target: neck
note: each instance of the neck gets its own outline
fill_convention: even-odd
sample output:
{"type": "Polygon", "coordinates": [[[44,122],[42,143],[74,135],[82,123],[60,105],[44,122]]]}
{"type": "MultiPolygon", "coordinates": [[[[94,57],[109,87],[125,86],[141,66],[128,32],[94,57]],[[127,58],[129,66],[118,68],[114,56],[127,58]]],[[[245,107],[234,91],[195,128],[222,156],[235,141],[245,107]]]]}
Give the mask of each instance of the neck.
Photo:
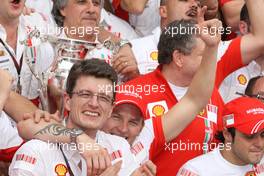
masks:
{"type": "Polygon", "coordinates": [[[242,166],[246,165],[248,164],[244,162],[239,159],[238,156],[235,155],[232,148],[230,149],[231,146],[230,146],[226,144],[225,145],[224,150],[220,150],[220,152],[224,159],[229,162],[235,165],[242,166]],[[226,147],[229,146],[228,148],[226,147]]]}
{"type": "Polygon", "coordinates": [[[255,59],[256,63],[261,67],[261,71],[264,71],[264,56],[260,56],[259,58],[255,59]]]}
{"type": "Polygon", "coordinates": [[[16,31],[19,24],[19,17],[17,18],[11,19],[7,19],[0,16],[0,23],[5,29],[7,33],[10,31],[16,31]]]}
{"type": "Polygon", "coordinates": [[[169,82],[176,86],[183,87],[189,87],[191,80],[185,77],[181,71],[180,68],[177,67],[172,63],[168,64],[164,64],[162,67],[162,68],[161,72],[165,79],[169,82]]]}

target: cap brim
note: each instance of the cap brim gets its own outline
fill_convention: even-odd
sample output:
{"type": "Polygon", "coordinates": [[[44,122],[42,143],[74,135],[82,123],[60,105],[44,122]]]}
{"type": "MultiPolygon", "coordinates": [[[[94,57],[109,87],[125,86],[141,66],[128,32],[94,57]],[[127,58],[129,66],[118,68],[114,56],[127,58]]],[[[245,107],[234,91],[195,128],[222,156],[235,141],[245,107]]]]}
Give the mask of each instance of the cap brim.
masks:
{"type": "Polygon", "coordinates": [[[235,128],[241,132],[245,134],[250,135],[255,134],[263,130],[264,130],[264,120],[262,117],[261,119],[252,121],[247,122],[249,123],[240,124],[242,125],[237,125],[235,128]]]}

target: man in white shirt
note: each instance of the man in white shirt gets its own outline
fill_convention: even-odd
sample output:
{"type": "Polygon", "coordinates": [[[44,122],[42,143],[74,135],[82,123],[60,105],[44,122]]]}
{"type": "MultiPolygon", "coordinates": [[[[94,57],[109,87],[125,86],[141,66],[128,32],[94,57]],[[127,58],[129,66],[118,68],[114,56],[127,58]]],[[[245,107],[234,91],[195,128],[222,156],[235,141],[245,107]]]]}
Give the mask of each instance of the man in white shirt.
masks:
{"type": "Polygon", "coordinates": [[[260,101],[254,98],[240,97],[226,104],[223,116],[223,124],[224,128],[218,133],[217,137],[222,143],[213,151],[193,159],[184,164],[177,175],[178,176],[187,176],[191,175],[198,176],[222,176],[227,175],[242,176],[260,176],[264,174],[263,165],[264,167],[264,160],[263,156],[264,152],[264,104],[260,101]]]}
{"type": "MultiPolygon", "coordinates": [[[[15,79],[13,83],[13,89],[15,89],[19,92],[24,96],[30,99],[36,99],[39,94],[37,90],[39,86],[38,82],[31,72],[26,62],[26,58],[22,55],[25,48],[25,46],[20,42],[25,40],[30,32],[35,28],[39,29],[41,31],[45,31],[47,24],[38,13],[34,13],[29,16],[23,16],[22,13],[25,4],[25,0],[11,1],[7,0],[3,0],[0,7],[0,57],[1,61],[0,64],[0,68],[9,70],[12,75],[15,79]]],[[[48,45],[43,45],[40,50],[35,53],[38,57],[35,62],[36,67],[38,68],[40,72],[44,72],[48,67],[51,63],[53,59],[53,53],[52,48],[48,45]],[[40,53],[45,53],[45,57],[43,54],[40,53]]]]}
{"type": "MultiPolygon", "coordinates": [[[[112,107],[114,99],[114,91],[113,86],[116,84],[117,78],[116,74],[112,68],[105,62],[97,59],[92,59],[90,60],[85,60],[73,66],[69,74],[66,86],[65,107],[69,112],[66,124],[67,128],[73,129],[72,142],[76,142],[76,137],[84,133],[97,141],[97,143],[104,147],[110,155],[112,163],[122,160],[122,165],[118,175],[130,175],[138,166],[130,150],[130,146],[125,139],[107,134],[99,130],[102,126],[106,119],[110,117],[112,111],[112,107]]],[[[87,163],[88,167],[86,169],[86,163],[77,150],[75,145],[70,145],[62,146],[61,149],[55,144],[51,144],[37,140],[31,140],[25,144],[19,149],[14,157],[9,170],[9,175],[13,176],[18,175],[49,175],[70,173],[72,171],[73,175],[87,175],[87,170],[90,175],[91,173],[92,163],[87,163]]],[[[66,133],[67,129],[60,130],[62,127],[56,127],[52,124],[38,133],[42,134],[48,131],[55,127],[58,133],[66,133]]],[[[76,146],[78,147],[90,147],[94,148],[95,146],[91,145],[91,146],[76,146]]],[[[100,174],[100,170],[96,172],[92,174],[100,174]]],[[[94,165],[98,165],[100,158],[98,158],[98,163],[94,163],[94,165]]]]}

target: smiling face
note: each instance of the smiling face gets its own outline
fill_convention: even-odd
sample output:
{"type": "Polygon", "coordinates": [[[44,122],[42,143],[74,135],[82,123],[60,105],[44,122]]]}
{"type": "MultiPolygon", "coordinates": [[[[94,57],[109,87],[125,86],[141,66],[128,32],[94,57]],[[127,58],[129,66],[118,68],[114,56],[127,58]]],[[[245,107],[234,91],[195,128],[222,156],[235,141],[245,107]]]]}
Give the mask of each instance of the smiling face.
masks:
{"type": "Polygon", "coordinates": [[[144,123],[141,111],[135,105],[126,103],[127,104],[122,104],[115,107],[111,116],[106,122],[104,125],[103,130],[108,133],[115,135],[120,136],[124,138],[128,141],[130,145],[132,145],[135,139],[139,134],[141,131],[143,127],[144,123]]]}
{"type": "Polygon", "coordinates": [[[236,163],[239,163],[241,165],[252,164],[256,164],[260,162],[263,157],[264,151],[264,131],[251,135],[247,135],[242,133],[237,130],[232,144],[231,152],[232,152],[235,159],[236,163]]]}
{"type": "Polygon", "coordinates": [[[68,124],[71,127],[80,128],[85,131],[89,132],[90,131],[101,129],[106,120],[109,118],[112,112],[112,106],[113,92],[107,91],[102,88],[108,88],[113,86],[111,81],[105,78],[97,78],[93,76],[82,76],[76,80],[76,84],[74,88],[72,93],[72,97],[66,94],[65,101],[65,107],[69,112],[70,110],[68,124]]]}
{"type": "Polygon", "coordinates": [[[77,28],[81,27],[88,28],[88,27],[93,29],[98,26],[100,18],[101,4],[101,0],[68,0],[68,2],[66,6],[60,11],[61,13],[64,17],[64,27],[68,27],[69,28],[73,27],[77,28]]]}
{"type": "Polygon", "coordinates": [[[0,19],[3,18],[6,20],[18,19],[20,15],[21,15],[25,5],[25,0],[1,0],[0,11],[0,19]]]}

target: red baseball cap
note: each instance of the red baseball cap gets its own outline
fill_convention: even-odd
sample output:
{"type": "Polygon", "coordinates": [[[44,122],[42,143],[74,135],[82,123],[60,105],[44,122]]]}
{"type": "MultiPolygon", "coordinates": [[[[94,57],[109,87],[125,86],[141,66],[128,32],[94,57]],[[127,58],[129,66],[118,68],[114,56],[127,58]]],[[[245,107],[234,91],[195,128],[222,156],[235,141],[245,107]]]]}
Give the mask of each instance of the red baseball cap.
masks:
{"type": "Polygon", "coordinates": [[[135,105],[141,112],[143,116],[143,112],[140,106],[140,101],[142,101],[142,96],[141,96],[138,94],[134,92],[123,90],[119,91],[117,91],[116,94],[116,98],[114,107],[116,107],[122,104],[131,104],[135,105]]]}
{"type": "Polygon", "coordinates": [[[257,133],[263,130],[264,128],[264,103],[258,100],[258,99],[246,97],[240,97],[227,103],[225,106],[223,114],[224,126],[227,128],[233,127],[245,134],[249,135],[257,133]]]}

